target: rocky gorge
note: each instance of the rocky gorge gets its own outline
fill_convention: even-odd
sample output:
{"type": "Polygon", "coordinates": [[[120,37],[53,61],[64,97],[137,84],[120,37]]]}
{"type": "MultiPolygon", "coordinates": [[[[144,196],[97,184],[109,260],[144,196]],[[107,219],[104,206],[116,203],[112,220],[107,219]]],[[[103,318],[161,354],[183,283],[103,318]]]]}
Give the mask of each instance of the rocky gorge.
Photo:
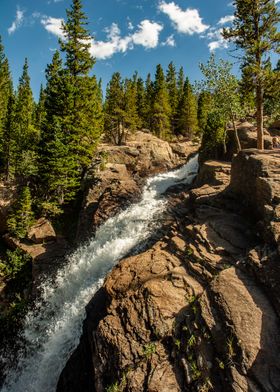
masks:
{"type": "MultiPolygon", "coordinates": [[[[157,210],[161,208],[161,203],[153,199],[155,195],[149,191],[139,208],[125,214],[127,207],[133,203],[137,203],[141,198],[140,194],[147,177],[163,173],[184,163],[186,156],[197,151],[197,145],[184,140],[173,143],[168,143],[144,132],[138,132],[132,135],[125,146],[100,145],[90,170],[85,177],[79,199],[63,216],[60,226],[54,225],[44,217],[39,218],[28,232],[24,240],[14,238],[7,231],[6,221],[18,188],[4,182],[1,187],[0,217],[2,240],[2,248],[7,247],[12,251],[18,251],[30,257],[24,273],[24,284],[22,288],[12,279],[1,279],[0,305],[1,309],[1,349],[0,358],[1,366],[0,383],[7,373],[17,378],[18,371],[13,368],[24,366],[27,362],[25,355],[17,354],[18,350],[30,351],[31,358],[34,353],[33,344],[41,346],[50,332],[55,339],[57,327],[57,317],[62,317],[68,296],[70,305],[73,309],[71,322],[80,322],[83,318],[84,309],[90,298],[90,294],[83,295],[83,273],[86,279],[86,292],[94,292],[94,288],[98,281],[98,274],[104,275],[120,252],[123,257],[133,244],[145,237],[149,221],[157,210]],[[23,321],[15,312],[30,302],[30,310],[23,321]],[[139,211],[143,211],[147,218],[142,223],[139,219],[139,211]],[[23,335],[18,329],[22,320],[23,324],[23,335]],[[24,365],[17,365],[17,357],[23,361],[24,365]],[[119,250],[114,248],[114,242],[119,243],[119,250]],[[26,341],[25,335],[29,335],[30,341],[26,341]],[[14,335],[20,332],[19,340],[14,335]],[[73,301],[77,301],[77,307],[73,306],[73,301]],[[61,289],[66,291],[59,295],[61,289]],[[38,333],[42,335],[38,341],[38,333]],[[48,334],[44,333],[47,327],[48,334]],[[112,252],[116,254],[113,258],[112,252]]],[[[29,377],[24,383],[9,390],[17,390],[21,388],[34,388],[46,390],[46,384],[37,388],[29,377]]],[[[79,327],[72,327],[74,335],[79,332],[79,327]]],[[[39,361],[33,361],[35,367],[39,361]]],[[[49,356],[46,352],[46,361],[49,356]]]]}
{"type": "Polygon", "coordinates": [[[241,151],[233,160],[232,165],[226,162],[208,161],[203,164],[192,186],[174,187],[168,190],[168,208],[164,215],[162,227],[154,234],[147,247],[142,252],[123,259],[107,277],[105,283],[89,303],[79,346],[72,355],[61,375],[57,388],[57,392],[96,391],[233,391],[280,391],[279,351],[280,347],[279,332],[279,237],[280,153],[271,151],[266,153],[250,149],[241,151]]]}
{"type": "MultiPolygon", "coordinates": [[[[251,148],[242,151],[229,162],[211,160],[202,163],[193,184],[178,183],[167,189],[165,196],[168,200],[161,217],[161,221],[138,249],[126,253],[107,276],[105,282],[93,296],[87,306],[82,335],[78,346],[69,359],[61,374],[57,387],[58,392],[180,391],[242,391],[276,391],[280,390],[279,347],[279,313],[279,250],[280,154],[276,151],[258,151],[251,148]]],[[[198,146],[188,142],[167,143],[143,132],[139,132],[124,146],[113,147],[104,144],[100,146],[99,158],[95,160],[84,182],[83,200],[79,212],[75,233],[75,244],[87,243],[105,222],[139,199],[146,178],[180,166],[197,152],[198,146]]],[[[35,288],[43,272],[50,271],[69,250],[68,240],[57,235],[49,222],[39,220],[30,232],[28,244],[15,243],[11,238],[5,238],[14,246],[19,246],[33,256],[32,276],[35,288]],[[40,248],[39,256],[34,250],[40,248]]],[[[59,346],[59,334],[53,334],[58,358],[65,349],[59,346]]],[[[66,295],[58,304],[66,309],[73,305],[66,295]]],[[[246,143],[253,130],[248,126],[244,132],[246,143]]],[[[91,279],[91,273],[84,271],[84,280],[91,279]]],[[[65,275],[71,286],[73,277],[65,275]]],[[[112,220],[108,230],[114,229],[112,220]]],[[[89,247],[88,252],[96,252],[89,247]]],[[[7,391],[17,391],[16,387],[7,391]]],[[[46,324],[47,330],[52,328],[46,324]]]]}

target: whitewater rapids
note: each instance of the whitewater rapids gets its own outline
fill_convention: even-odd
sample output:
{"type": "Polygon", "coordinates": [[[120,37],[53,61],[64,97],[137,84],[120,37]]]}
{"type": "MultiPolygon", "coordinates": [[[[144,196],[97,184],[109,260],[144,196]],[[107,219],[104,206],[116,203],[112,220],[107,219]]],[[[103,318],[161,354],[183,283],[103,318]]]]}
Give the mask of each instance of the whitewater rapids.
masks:
{"type": "MultiPolygon", "coordinates": [[[[23,338],[26,342],[25,351],[19,353],[16,367],[8,370],[2,392],[55,392],[59,376],[71,354],[78,344],[81,335],[86,306],[102,284],[106,275],[119,260],[125,256],[139,244],[148,239],[155,228],[160,226],[160,218],[166,207],[167,201],[163,194],[169,187],[181,183],[191,183],[198,170],[198,157],[196,156],[180,169],[148,179],[140,202],[134,204],[114,217],[106,221],[96,232],[95,237],[86,244],[75,251],[70,257],[66,265],[58,272],[54,281],[46,281],[41,285],[42,296],[31,312],[27,314],[24,325],[23,338]]],[[[5,360],[4,353],[1,360],[5,360]]]]}

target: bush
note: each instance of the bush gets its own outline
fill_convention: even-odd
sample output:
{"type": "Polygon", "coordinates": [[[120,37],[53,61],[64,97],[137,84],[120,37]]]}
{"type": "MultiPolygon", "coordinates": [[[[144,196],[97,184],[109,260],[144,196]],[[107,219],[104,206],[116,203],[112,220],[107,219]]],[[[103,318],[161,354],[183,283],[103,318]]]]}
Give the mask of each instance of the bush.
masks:
{"type": "Polygon", "coordinates": [[[208,115],[207,119],[207,123],[203,135],[201,149],[200,153],[202,161],[210,159],[219,159],[223,155],[224,151],[225,140],[226,134],[226,128],[224,122],[218,112],[213,112],[208,115]]]}
{"type": "Polygon", "coordinates": [[[18,277],[18,275],[22,273],[30,263],[32,258],[28,255],[24,253],[19,249],[14,250],[16,251],[7,250],[7,257],[5,261],[6,262],[0,262],[0,275],[4,276],[6,278],[10,279],[14,279],[18,277]]]}

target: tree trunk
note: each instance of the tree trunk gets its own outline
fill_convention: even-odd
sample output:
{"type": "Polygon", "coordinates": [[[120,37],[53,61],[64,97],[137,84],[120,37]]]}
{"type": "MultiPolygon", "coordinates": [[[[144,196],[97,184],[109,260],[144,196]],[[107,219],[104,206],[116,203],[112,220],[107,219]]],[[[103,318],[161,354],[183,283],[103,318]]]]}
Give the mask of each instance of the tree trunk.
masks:
{"type": "Polygon", "coordinates": [[[262,87],[260,83],[258,83],[256,89],[256,99],[257,119],[257,147],[260,151],[264,149],[264,145],[263,118],[263,91],[262,87]]]}
{"type": "Polygon", "coordinates": [[[237,148],[237,152],[240,152],[242,149],[239,137],[238,132],[235,121],[234,115],[232,111],[231,112],[231,118],[233,126],[234,132],[236,143],[237,148]]]}

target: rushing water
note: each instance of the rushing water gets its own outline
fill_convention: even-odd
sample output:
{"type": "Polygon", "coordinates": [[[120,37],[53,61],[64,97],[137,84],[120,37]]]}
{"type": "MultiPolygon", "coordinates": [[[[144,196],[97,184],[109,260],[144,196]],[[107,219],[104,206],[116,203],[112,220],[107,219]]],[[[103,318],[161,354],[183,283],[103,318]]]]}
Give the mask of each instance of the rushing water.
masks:
{"type": "Polygon", "coordinates": [[[58,272],[54,282],[46,280],[42,285],[42,297],[33,310],[26,317],[23,335],[26,345],[24,352],[18,354],[17,366],[7,372],[5,384],[1,392],[55,392],[59,376],[72,352],[78,344],[82,329],[82,324],[85,317],[85,307],[103,282],[106,275],[115,264],[130,251],[148,238],[159,223],[159,219],[166,207],[167,200],[162,195],[170,186],[180,183],[190,183],[196,174],[199,160],[195,157],[178,170],[156,176],[148,180],[143,192],[141,201],[131,206],[116,216],[108,220],[98,229],[94,238],[85,245],[81,247],[70,256],[67,264],[58,272]]]}

